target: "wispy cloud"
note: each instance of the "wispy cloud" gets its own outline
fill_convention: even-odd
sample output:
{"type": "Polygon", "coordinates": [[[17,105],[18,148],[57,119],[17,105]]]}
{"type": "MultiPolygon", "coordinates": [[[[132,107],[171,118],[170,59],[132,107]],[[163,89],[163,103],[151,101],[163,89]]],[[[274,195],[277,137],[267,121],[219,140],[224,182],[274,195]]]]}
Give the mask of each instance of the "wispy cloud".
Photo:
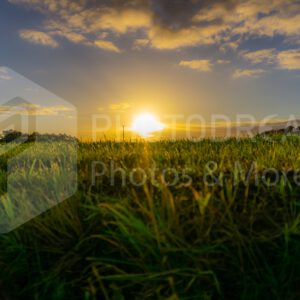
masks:
{"type": "Polygon", "coordinates": [[[277,57],[278,61],[278,64],[280,68],[290,70],[300,70],[300,50],[296,49],[292,50],[289,50],[280,52],[277,57]]]}
{"type": "Polygon", "coordinates": [[[44,27],[48,34],[52,36],[57,36],[62,37],[73,43],[86,43],[87,41],[86,37],[81,33],[70,28],[63,23],[55,20],[50,20],[46,22],[44,27]]]}
{"type": "Polygon", "coordinates": [[[106,29],[112,30],[119,33],[124,33],[129,30],[134,29],[147,28],[151,26],[152,19],[151,16],[151,12],[147,10],[141,9],[124,9],[106,8],[105,10],[99,11],[95,11],[94,13],[90,13],[91,21],[90,30],[94,30],[93,31],[101,29],[101,30],[106,29]]]}
{"type": "Polygon", "coordinates": [[[232,62],[230,60],[226,60],[218,59],[217,62],[217,64],[226,65],[224,64],[229,64],[232,62]]]}
{"type": "Polygon", "coordinates": [[[233,78],[237,79],[242,78],[249,78],[253,77],[256,78],[261,77],[264,73],[265,75],[266,71],[262,69],[238,69],[234,71],[233,78]]]}
{"type": "Polygon", "coordinates": [[[98,40],[94,41],[94,43],[95,46],[104,50],[113,52],[120,53],[121,51],[113,42],[105,40],[98,40]]]}
{"type": "Polygon", "coordinates": [[[125,102],[120,102],[122,103],[116,103],[112,104],[109,106],[109,110],[114,111],[124,111],[129,109],[133,106],[129,103],[125,102]]]}
{"type": "Polygon", "coordinates": [[[169,50],[200,45],[207,45],[216,44],[217,36],[223,32],[227,27],[222,25],[217,25],[213,24],[205,27],[192,26],[188,28],[184,28],[177,30],[175,30],[159,26],[155,26],[151,28],[148,32],[148,36],[152,47],[158,49],[169,49],[169,50]]]}
{"type": "Polygon", "coordinates": [[[57,42],[48,34],[44,32],[33,30],[21,30],[19,33],[19,34],[21,38],[30,42],[36,44],[47,46],[54,48],[56,48],[59,46],[57,42]]]}
{"type": "Polygon", "coordinates": [[[210,60],[184,60],[179,63],[179,66],[191,69],[202,72],[208,72],[212,71],[212,64],[210,60]]]}
{"type": "Polygon", "coordinates": [[[199,10],[198,14],[194,16],[194,20],[200,22],[221,22],[230,26],[233,35],[242,35],[269,36],[271,37],[276,35],[293,36],[299,36],[300,24],[300,17],[299,2],[293,3],[287,0],[267,0],[263,1],[249,0],[244,1],[232,1],[231,6],[232,7],[224,5],[224,1],[218,1],[213,5],[199,10]]]}
{"type": "Polygon", "coordinates": [[[48,106],[44,106],[23,102],[25,103],[20,103],[17,105],[4,105],[0,106],[0,113],[13,114],[27,115],[44,116],[50,116],[65,115],[65,114],[73,111],[74,110],[70,108],[62,105],[48,106]]]}
{"type": "Polygon", "coordinates": [[[300,49],[294,49],[282,51],[278,51],[274,48],[269,49],[264,49],[256,51],[244,51],[240,52],[240,55],[250,62],[254,64],[264,63],[269,64],[276,64],[280,69],[291,70],[300,70],[300,49]]]}
{"type": "Polygon", "coordinates": [[[231,41],[222,43],[223,44],[219,47],[220,51],[224,53],[228,51],[228,50],[235,51],[239,48],[241,41],[239,40],[235,41],[231,41]]]}
{"type": "Polygon", "coordinates": [[[148,46],[150,41],[147,39],[137,39],[134,41],[133,48],[135,50],[140,50],[145,47],[148,46]]]}
{"type": "Polygon", "coordinates": [[[247,60],[254,64],[263,63],[272,64],[277,61],[275,60],[277,59],[276,52],[277,52],[275,48],[272,48],[268,49],[264,49],[256,51],[241,51],[240,54],[243,57],[247,60]]]}

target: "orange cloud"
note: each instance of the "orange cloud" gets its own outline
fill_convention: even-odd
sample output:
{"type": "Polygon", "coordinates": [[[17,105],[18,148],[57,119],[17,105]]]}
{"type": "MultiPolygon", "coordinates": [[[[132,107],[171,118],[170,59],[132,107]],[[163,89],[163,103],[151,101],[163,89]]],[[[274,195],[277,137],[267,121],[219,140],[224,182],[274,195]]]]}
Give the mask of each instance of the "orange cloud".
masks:
{"type": "Polygon", "coordinates": [[[96,40],[95,42],[94,40],[94,45],[97,47],[107,51],[111,51],[113,52],[120,53],[121,51],[115,44],[110,41],[104,40],[96,40]]]}
{"type": "Polygon", "coordinates": [[[57,48],[59,46],[57,42],[48,34],[44,32],[33,30],[21,30],[19,33],[19,34],[21,38],[30,42],[34,44],[44,45],[45,46],[49,46],[53,48],[57,48]]]}
{"type": "Polygon", "coordinates": [[[229,64],[232,62],[229,60],[225,60],[219,59],[218,61],[217,59],[217,64],[226,65],[224,64],[229,64]]]}
{"type": "Polygon", "coordinates": [[[300,35],[300,14],[294,15],[277,14],[279,15],[270,16],[263,18],[252,24],[250,30],[258,35],[264,35],[272,37],[276,35],[282,35],[287,36],[300,35]]]}
{"type": "Polygon", "coordinates": [[[276,60],[276,49],[272,48],[268,49],[264,49],[256,51],[248,52],[250,51],[244,51],[240,53],[244,58],[255,64],[265,62],[269,64],[271,64],[275,62],[276,60]]]}
{"type": "Polygon", "coordinates": [[[62,105],[50,106],[43,106],[27,103],[23,103],[17,106],[0,106],[0,112],[6,114],[15,114],[17,113],[21,115],[27,115],[46,116],[55,116],[60,115],[64,116],[67,112],[72,112],[73,110],[67,107],[62,105]]]}
{"type": "Polygon", "coordinates": [[[48,33],[53,36],[60,36],[65,38],[70,41],[74,43],[81,43],[85,41],[86,40],[85,36],[81,33],[76,32],[74,31],[63,23],[56,21],[52,20],[45,23],[46,24],[45,29],[47,29],[48,33]]]}
{"type": "Polygon", "coordinates": [[[109,108],[112,111],[124,111],[131,108],[132,107],[130,103],[124,102],[120,102],[122,103],[115,103],[110,105],[109,108]]]}
{"type": "Polygon", "coordinates": [[[294,50],[289,50],[280,52],[277,57],[280,68],[290,70],[300,70],[300,50],[296,49],[294,50]]]}
{"type": "Polygon", "coordinates": [[[151,13],[148,11],[136,9],[127,9],[123,10],[111,9],[106,9],[99,12],[94,13],[94,18],[90,23],[89,29],[93,31],[101,29],[101,30],[105,29],[109,29],[120,33],[124,33],[131,29],[143,28],[147,28],[151,26],[152,22],[151,13]]]}
{"type": "Polygon", "coordinates": [[[201,45],[205,45],[214,44],[218,40],[218,36],[225,28],[221,25],[213,25],[205,27],[196,27],[194,26],[177,30],[173,30],[159,26],[156,26],[150,29],[148,33],[148,36],[151,42],[152,47],[159,49],[174,49],[191,46],[201,45]]]}
{"type": "Polygon", "coordinates": [[[233,78],[237,79],[242,78],[248,78],[252,77],[257,78],[263,75],[266,71],[262,69],[238,69],[234,71],[233,78]]]}
{"type": "Polygon", "coordinates": [[[149,40],[147,39],[136,39],[134,42],[133,49],[136,50],[140,50],[140,49],[149,45],[149,40]]]}
{"type": "Polygon", "coordinates": [[[187,61],[182,61],[179,63],[179,67],[180,66],[188,68],[202,72],[210,72],[212,69],[212,65],[210,61],[211,60],[191,60],[187,61]]]}

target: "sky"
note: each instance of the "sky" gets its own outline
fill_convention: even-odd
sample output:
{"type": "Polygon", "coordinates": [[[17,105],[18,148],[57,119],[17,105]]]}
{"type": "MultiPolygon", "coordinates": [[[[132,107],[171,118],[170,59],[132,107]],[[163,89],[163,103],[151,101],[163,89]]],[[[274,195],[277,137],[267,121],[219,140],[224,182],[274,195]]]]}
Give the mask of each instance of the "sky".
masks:
{"type": "MultiPolygon", "coordinates": [[[[142,112],[150,112],[156,115],[161,122],[168,125],[177,116],[177,128],[192,116],[197,114],[209,123],[213,115],[222,114],[234,123],[240,114],[249,115],[258,120],[274,114],[274,119],[283,120],[292,114],[299,117],[300,73],[300,1],[282,0],[222,0],[205,1],[191,0],[114,0],[110,1],[82,0],[1,0],[0,5],[0,65],[20,74],[74,106],[77,111],[78,136],[90,137],[95,127],[97,116],[110,115],[112,126],[118,129],[125,123],[127,129],[135,116],[142,112]]],[[[53,113],[53,104],[44,104],[52,114],[66,119],[65,108],[53,113]]],[[[0,83],[10,79],[4,68],[0,68],[0,83]]]]}

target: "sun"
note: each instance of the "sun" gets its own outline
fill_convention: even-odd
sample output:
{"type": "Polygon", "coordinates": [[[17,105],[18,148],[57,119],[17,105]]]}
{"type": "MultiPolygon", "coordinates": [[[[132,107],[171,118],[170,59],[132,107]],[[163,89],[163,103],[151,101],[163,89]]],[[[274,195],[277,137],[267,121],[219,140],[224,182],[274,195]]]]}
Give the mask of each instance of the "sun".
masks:
{"type": "Polygon", "coordinates": [[[138,133],[140,136],[145,137],[151,137],[152,133],[163,130],[166,126],[158,120],[156,116],[150,113],[141,113],[134,118],[131,128],[132,131],[138,133]]]}

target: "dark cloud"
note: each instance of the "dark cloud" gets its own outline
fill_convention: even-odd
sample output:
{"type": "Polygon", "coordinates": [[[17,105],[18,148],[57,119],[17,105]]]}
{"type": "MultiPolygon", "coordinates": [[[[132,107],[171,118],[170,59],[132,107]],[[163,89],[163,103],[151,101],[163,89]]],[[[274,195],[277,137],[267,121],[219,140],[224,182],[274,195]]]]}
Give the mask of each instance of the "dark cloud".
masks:
{"type": "Polygon", "coordinates": [[[192,17],[196,15],[200,11],[216,4],[223,6],[227,9],[230,10],[234,8],[237,2],[236,0],[172,0],[154,0],[150,2],[155,15],[154,20],[164,26],[175,29],[185,27],[191,24],[192,17]]]}
{"type": "Polygon", "coordinates": [[[177,29],[185,27],[190,25],[192,17],[196,15],[200,11],[207,8],[217,4],[223,6],[229,11],[233,9],[237,4],[239,0],[99,0],[88,0],[88,6],[92,6],[96,8],[113,8],[118,9],[131,8],[140,9],[151,10],[153,14],[153,22],[172,29],[177,29]]]}
{"type": "Polygon", "coordinates": [[[86,5],[87,7],[104,8],[104,7],[111,8],[120,8],[118,9],[127,8],[148,8],[150,3],[149,0],[99,0],[88,0],[86,1],[86,5]]]}

